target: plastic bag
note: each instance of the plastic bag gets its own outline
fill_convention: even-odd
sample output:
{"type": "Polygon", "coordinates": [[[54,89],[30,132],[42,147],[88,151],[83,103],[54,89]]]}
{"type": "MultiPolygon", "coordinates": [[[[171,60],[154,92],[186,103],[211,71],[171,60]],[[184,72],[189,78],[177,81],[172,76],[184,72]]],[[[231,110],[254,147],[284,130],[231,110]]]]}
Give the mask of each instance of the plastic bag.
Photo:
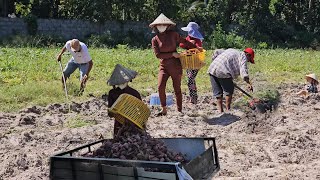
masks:
{"type": "Polygon", "coordinates": [[[176,163],[175,165],[177,173],[179,180],[193,180],[193,179],[187,172],[183,167],[179,167],[179,163],[176,163]]]}

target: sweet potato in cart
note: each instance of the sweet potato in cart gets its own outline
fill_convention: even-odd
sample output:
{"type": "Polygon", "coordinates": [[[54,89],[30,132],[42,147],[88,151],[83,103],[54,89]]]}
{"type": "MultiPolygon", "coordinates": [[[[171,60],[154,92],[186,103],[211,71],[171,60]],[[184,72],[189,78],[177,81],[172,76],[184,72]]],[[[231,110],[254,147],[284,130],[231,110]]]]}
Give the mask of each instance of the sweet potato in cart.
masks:
{"type": "Polygon", "coordinates": [[[166,179],[175,180],[179,179],[178,173],[180,173],[178,169],[183,167],[188,174],[194,179],[206,179],[211,178],[219,171],[220,167],[214,138],[167,138],[163,139],[157,139],[164,142],[168,149],[185,154],[187,163],[182,163],[174,161],[172,162],[167,162],[143,160],[131,160],[116,158],[81,157],[76,155],[81,151],[89,151],[94,149],[98,145],[99,148],[105,140],[101,140],[75,149],[73,150],[58,154],[50,158],[50,180],[75,179],[87,180],[96,179],[144,179],[166,179]]]}

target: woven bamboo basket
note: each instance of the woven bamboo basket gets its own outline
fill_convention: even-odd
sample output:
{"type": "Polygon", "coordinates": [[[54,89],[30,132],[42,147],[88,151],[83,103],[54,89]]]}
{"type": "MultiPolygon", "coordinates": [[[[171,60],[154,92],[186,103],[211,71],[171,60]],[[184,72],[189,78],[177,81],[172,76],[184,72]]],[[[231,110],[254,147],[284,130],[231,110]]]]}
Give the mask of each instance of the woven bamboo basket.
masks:
{"type": "Polygon", "coordinates": [[[144,129],[146,123],[151,113],[148,107],[144,102],[137,98],[131,95],[127,94],[123,94],[119,96],[119,97],[111,107],[109,111],[115,114],[114,116],[116,120],[122,124],[123,124],[126,118],[138,126],[139,128],[144,129]]]}
{"type": "Polygon", "coordinates": [[[197,49],[190,49],[185,51],[181,53],[180,54],[180,61],[183,69],[201,69],[204,65],[205,67],[205,50],[201,51],[201,52],[197,49]]]}

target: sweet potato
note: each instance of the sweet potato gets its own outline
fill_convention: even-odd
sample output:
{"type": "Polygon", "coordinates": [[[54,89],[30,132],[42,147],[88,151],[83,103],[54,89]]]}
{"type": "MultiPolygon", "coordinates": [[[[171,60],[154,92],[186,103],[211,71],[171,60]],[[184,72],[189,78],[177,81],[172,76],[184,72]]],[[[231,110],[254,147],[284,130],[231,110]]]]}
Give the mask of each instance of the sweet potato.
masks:
{"type": "Polygon", "coordinates": [[[139,130],[133,126],[129,125],[124,125],[121,129],[120,133],[118,133],[116,138],[111,141],[107,140],[103,142],[102,146],[95,151],[91,153],[87,153],[82,156],[113,158],[127,159],[138,160],[145,160],[167,162],[177,161],[180,162],[184,162],[185,160],[184,156],[181,153],[168,150],[163,141],[156,139],[152,138],[147,132],[139,130]]]}

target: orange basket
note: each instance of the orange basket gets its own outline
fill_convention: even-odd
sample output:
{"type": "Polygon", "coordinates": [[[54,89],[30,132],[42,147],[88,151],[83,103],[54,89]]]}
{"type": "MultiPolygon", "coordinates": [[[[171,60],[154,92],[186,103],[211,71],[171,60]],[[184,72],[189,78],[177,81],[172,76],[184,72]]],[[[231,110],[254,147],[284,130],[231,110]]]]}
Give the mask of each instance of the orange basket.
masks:
{"type": "Polygon", "coordinates": [[[122,124],[123,124],[126,118],[138,126],[139,128],[144,129],[145,124],[147,121],[151,113],[148,107],[144,102],[137,98],[131,95],[127,94],[123,94],[118,97],[118,98],[109,110],[109,111],[113,113],[116,120],[122,124]]]}
{"type": "Polygon", "coordinates": [[[199,69],[205,66],[205,50],[201,51],[201,52],[197,49],[190,49],[185,51],[181,53],[180,54],[180,61],[183,69],[199,69]]]}

